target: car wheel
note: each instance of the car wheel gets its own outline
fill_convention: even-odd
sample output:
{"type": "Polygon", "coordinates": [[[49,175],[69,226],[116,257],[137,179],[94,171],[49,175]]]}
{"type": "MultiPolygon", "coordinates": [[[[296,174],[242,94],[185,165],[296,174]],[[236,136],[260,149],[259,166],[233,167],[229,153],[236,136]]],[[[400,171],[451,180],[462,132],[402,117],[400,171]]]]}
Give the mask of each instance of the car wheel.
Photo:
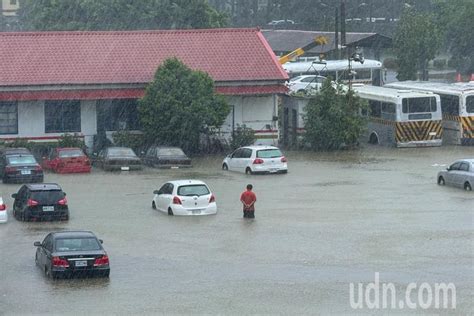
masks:
{"type": "Polygon", "coordinates": [[[173,214],[174,216],[172,209],[170,208],[168,208],[168,215],[172,216],[173,214]]]}
{"type": "Polygon", "coordinates": [[[156,201],[152,201],[152,209],[156,210],[157,208],[155,202],[156,201]]]}
{"type": "Polygon", "coordinates": [[[369,143],[375,145],[379,144],[379,140],[376,134],[374,133],[372,133],[369,138],[369,143]]]}
{"type": "Polygon", "coordinates": [[[467,191],[472,191],[472,188],[469,182],[466,182],[464,185],[464,189],[467,191]]]}
{"type": "Polygon", "coordinates": [[[445,181],[443,177],[441,175],[438,179],[438,185],[445,185],[445,181]]]}
{"type": "Polygon", "coordinates": [[[226,163],[225,162],[222,166],[222,169],[227,171],[228,169],[228,167],[226,163]]]}
{"type": "Polygon", "coordinates": [[[253,172],[252,171],[248,166],[245,171],[246,174],[252,174],[253,172]]]}
{"type": "Polygon", "coordinates": [[[69,221],[69,214],[67,214],[60,219],[64,221],[69,221]]]}
{"type": "Polygon", "coordinates": [[[110,274],[110,270],[109,270],[105,272],[103,272],[101,276],[105,278],[109,278],[110,274]]]}

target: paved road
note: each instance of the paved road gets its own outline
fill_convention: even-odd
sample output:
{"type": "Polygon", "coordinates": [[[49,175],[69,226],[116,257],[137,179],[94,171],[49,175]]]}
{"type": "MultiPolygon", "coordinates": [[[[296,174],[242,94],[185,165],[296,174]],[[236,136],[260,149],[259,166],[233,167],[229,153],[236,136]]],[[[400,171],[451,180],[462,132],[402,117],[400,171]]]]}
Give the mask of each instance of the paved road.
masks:
{"type": "MultiPolygon", "coordinates": [[[[286,175],[250,176],[219,170],[221,158],[195,159],[193,170],[160,170],[148,169],[138,173],[105,173],[96,169],[91,175],[65,175],[47,174],[46,181],[60,183],[68,194],[72,218],[66,223],[21,223],[10,217],[9,223],[0,226],[0,314],[8,315],[45,313],[64,314],[139,314],[169,313],[244,314],[254,313],[283,314],[353,313],[349,302],[349,283],[373,282],[376,271],[383,282],[393,282],[401,290],[411,282],[451,282],[456,285],[457,305],[455,313],[468,314],[474,312],[474,262],[473,258],[474,196],[472,192],[435,185],[435,173],[456,158],[473,156],[473,148],[450,147],[400,150],[376,147],[371,147],[361,151],[329,154],[289,153],[290,172],[286,175]],[[49,280],[35,266],[33,241],[42,239],[48,232],[62,229],[87,229],[96,232],[110,255],[112,268],[110,280],[97,279],[49,280]],[[150,208],[152,191],[165,181],[179,178],[197,178],[206,181],[216,194],[219,212],[216,216],[200,217],[169,217],[150,208]],[[241,219],[239,195],[247,183],[253,183],[258,198],[255,222],[241,219]]],[[[20,186],[0,184],[0,191],[9,206],[13,204],[10,195],[20,186]]]]}

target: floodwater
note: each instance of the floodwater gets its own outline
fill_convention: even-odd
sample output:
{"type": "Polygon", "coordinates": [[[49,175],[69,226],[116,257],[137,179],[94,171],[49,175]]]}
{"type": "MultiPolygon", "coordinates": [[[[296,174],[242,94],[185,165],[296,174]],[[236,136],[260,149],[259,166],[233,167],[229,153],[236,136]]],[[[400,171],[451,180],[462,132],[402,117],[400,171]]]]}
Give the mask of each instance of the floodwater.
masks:
{"type": "MultiPolygon", "coordinates": [[[[393,282],[401,290],[411,282],[450,282],[456,285],[457,307],[449,313],[469,314],[474,312],[474,193],[436,185],[436,173],[455,159],[474,156],[473,148],[451,147],[415,149],[395,149],[372,146],[361,151],[323,154],[288,152],[290,172],[285,175],[257,176],[221,171],[222,157],[194,159],[194,168],[187,170],[168,170],[146,169],[141,172],[106,173],[98,169],[89,175],[46,175],[45,181],[60,183],[68,195],[71,217],[69,222],[20,223],[11,216],[8,223],[0,226],[0,314],[141,314],[300,314],[368,312],[350,309],[349,284],[374,282],[374,274],[379,271],[381,282],[393,282]],[[62,229],[84,229],[94,231],[103,241],[111,260],[111,279],[48,280],[35,265],[33,241],[41,240],[48,232],[62,229]],[[197,217],[172,217],[151,209],[152,191],[166,181],[181,178],[196,178],[207,182],[216,195],[219,210],[217,216],[197,217]],[[241,219],[240,193],[247,183],[252,183],[258,198],[255,221],[241,219]]],[[[8,205],[12,205],[11,195],[20,185],[0,185],[1,193],[8,205]]],[[[441,311],[435,309],[423,310],[417,309],[417,313],[441,311]]]]}

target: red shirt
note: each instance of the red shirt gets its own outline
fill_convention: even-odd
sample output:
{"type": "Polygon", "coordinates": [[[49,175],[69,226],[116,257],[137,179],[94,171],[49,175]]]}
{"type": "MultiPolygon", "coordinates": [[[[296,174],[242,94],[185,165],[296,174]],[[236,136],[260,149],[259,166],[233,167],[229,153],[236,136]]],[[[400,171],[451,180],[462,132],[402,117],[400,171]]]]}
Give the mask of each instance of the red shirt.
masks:
{"type": "Polygon", "coordinates": [[[249,211],[253,211],[255,210],[254,205],[257,199],[256,200],[256,196],[253,191],[247,190],[241,194],[241,196],[240,200],[243,202],[244,206],[244,210],[249,211]],[[245,206],[247,205],[251,205],[250,207],[245,206]]]}

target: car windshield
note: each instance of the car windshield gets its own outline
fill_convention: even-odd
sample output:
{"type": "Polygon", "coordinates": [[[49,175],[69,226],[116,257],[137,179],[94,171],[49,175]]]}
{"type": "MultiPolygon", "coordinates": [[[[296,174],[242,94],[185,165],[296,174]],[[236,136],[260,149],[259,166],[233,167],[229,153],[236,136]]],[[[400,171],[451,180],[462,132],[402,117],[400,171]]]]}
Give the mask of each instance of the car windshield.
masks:
{"type": "Polygon", "coordinates": [[[78,149],[72,149],[68,150],[63,150],[59,151],[59,157],[64,158],[80,157],[84,156],[84,154],[82,150],[78,149]]]}
{"type": "Polygon", "coordinates": [[[274,158],[281,157],[282,155],[281,151],[278,149],[268,149],[264,150],[258,150],[257,153],[256,157],[259,158],[274,158]]]}
{"type": "Polygon", "coordinates": [[[158,151],[158,156],[185,156],[184,152],[179,148],[160,148],[158,151]]]}
{"type": "Polygon", "coordinates": [[[59,200],[63,199],[65,195],[64,195],[63,191],[59,190],[45,190],[43,191],[35,191],[31,192],[31,196],[30,197],[31,199],[36,201],[41,205],[56,204],[59,200]]]}
{"type": "Polygon", "coordinates": [[[11,165],[33,164],[36,164],[36,162],[35,158],[31,155],[20,155],[16,156],[8,156],[7,159],[8,163],[11,165]]]}
{"type": "Polygon", "coordinates": [[[56,251],[87,251],[100,250],[101,247],[97,239],[91,237],[89,238],[71,238],[57,239],[55,246],[56,251]]]}
{"type": "Polygon", "coordinates": [[[109,148],[108,151],[108,156],[115,157],[134,157],[136,156],[132,149],[128,148],[109,148]]]}
{"type": "Polygon", "coordinates": [[[199,185],[190,185],[180,186],[178,189],[178,195],[181,196],[197,196],[206,195],[210,193],[206,185],[201,184],[199,185]]]}

